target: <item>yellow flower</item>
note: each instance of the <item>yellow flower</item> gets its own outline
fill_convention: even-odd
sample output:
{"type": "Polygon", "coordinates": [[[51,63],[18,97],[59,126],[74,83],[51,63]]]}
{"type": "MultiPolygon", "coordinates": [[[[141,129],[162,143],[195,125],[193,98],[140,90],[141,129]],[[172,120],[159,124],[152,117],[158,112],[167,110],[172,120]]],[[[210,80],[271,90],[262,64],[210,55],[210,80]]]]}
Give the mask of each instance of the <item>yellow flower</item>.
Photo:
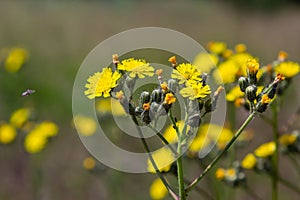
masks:
{"type": "MultiPolygon", "coordinates": [[[[101,114],[105,114],[110,113],[114,116],[125,116],[126,114],[126,113],[123,107],[119,101],[115,99],[111,98],[107,98],[103,99],[100,99],[100,100],[96,102],[96,106],[95,106],[97,111],[101,114]]],[[[120,100],[123,96],[123,92],[119,92],[116,96],[117,98],[120,97],[120,100]]]]}
{"type": "Polygon", "coordinates": [[[276,149],[275,143],[273,142],[267,142],[269,143],[265,143],[258,147],[254,152],[254,154],[258,157],[264,158],[269,157],[273,155],[276,149]]]}
{"type": "Polygon", "coordinates": [[[179,80],[179,84],[187,83],[194,83],[198,81],[202,80],[200,76],[202,76],[201,75],[200,71],[198,71],[196,66],[189,63],[181,63],[183,64],[179,64],[173,71],[171,75],[172,78],[175,79],[179,80]]]}
{"type": "Polygon", "coordinates": [[[227,48],[227,47],[226,43],[222,42],[221,42],[211,41],[213,42],[209,42],[208,45],[208,50],[213,53],[218,54],[222,54],[227,48]]]}
{"type": "Polygon", "coordinates": [[[253,169],[255,167],[257,160],[255,156],[253,155],[255,154],[250,153],[248,154],[247,154],[243,160],[242,159],[241,165],[243,168],[248,169],[253,169]]]}
{"type": "Polygon", "coordinates": [[[34,132],[32,133],[30,132],[25,138],[24,144],[25,150],[29,153],[37,153],[44,149],[44,148],[47,143],[48,142],[46,136],[45,138],[42,134],[38,134],[38,132],[34,132]]]}
{"type": "Polygon", "coordinates": [[[83,167],[88,170],[93,170],[95,168],[96,164],[96,162],[94,158],[90,157],[86,157],[83,162],[83,167]]]}
{"type": "Polygon", "coordinates": [[[161,180],[158,178],[156,179],[152,182],[152,183],[150,187],[150,192],[149,190],[150,196],[153,200],[160,200],[166,197],[168,193],[168,191],[161,180]]]}
{"type": "Polygon", "coordinates": [[[215,173],[215,177],[219,180],[223,180],[225,177],[225,173],[226,171],[222,168],[218,168],[215,173]]]}
{"type": "Polygon", "coordinates": [[[253,56],[246,52],[242,53],[238,53],[233,55],[229,58],[229,60],[234,61],[238,69],[237,73],[235,74],[238,76],[247,76],[247,60],[252,59],[253,57],[253,56]]]}
{"type": "Polygon", "coordinates": [[[273,100],[269,98],[267,94],[264,94],[261,99],[261,103],[263,104],[267,104],[271,102],[273,100]]]}
{"type": "Polygon", "coordinates": [[[138,77],[139,78],[143,78],[146,76],[153,76],[154,74],[154,68],[148,63],[144,60],[142,59],[137,59],[131,58],[124,60],[118,64],[118,70],[122,70],[130,72],[129,75],[132,78],[138,77]]]}
{"type": "Polygon", "coordinates": [[[0,125],[0,143],[7,144],[11,143],[16,137],[17,133],[15,129],[12,125],[5,123],[0,125]]]}
{"type": "MultiPolygon", "coordinates": [[[[178,140],[176,131],[173,127],[173,125],[169,125],[171,126],[168,126],[165,130],[163,135],[166,140],[170,143],[176,143],[178,140]]],[[[178,121],[176,124],[180,132],[182,132],[184,125],[184,121],[178,121]]]]}
{"type": "Polygon", "coordinates": [[[191,100],[197,99],[200,98],[204,98],[211,93],[211,91],[209,85],[202,86],[204,85],[200,82],[198,83],[192,84],[188,84],[187,87],[185,87],[180,90],[180,94],[184,97],[187,98],[187,97],[191,100]]]}
{"type": "Polygon", "coordinates": [[[247,48],[245,44],[239,43],[241,44],[237,44],[235,47],[235,51],[238,53],[242,53],[246,52],[247,48]]]}
{"type": "Polygon", "coordinates": [[[287,59],[288,55],[288,53],[284,51],[280,51],[278,54],[278,61],[283,61],[287,59]]]}
{"type": "Polygon", "coordinates": [[[176,99],[172,93],[167,93],[165,97],[165,103],[167,104],[171,104],[176,102],[176,99]]]}
{"type": "MultiPolygon", "coordinates": [[[[166,147],[159,149],[152,153],[153,160],[154,160],[159,170],[159,171],[164,172],[168,172],[170,169],[172,164],[175,160],[175,158],[172,152],[168,147],[166,147]]],[[[148,167],[147,168],[149,172],[154,173],[155,173],[155,169],[152,164],[149,158],[147,162],[148,167]]]]}
{"type": "Polygon", "coordinates": [[[257,59],[248,59],[247,62],[247,68],[250,74],[257,74],[257,73],[259,69],[259,63],[255,60],[257,59]]]}
{"type": "Polygon", "coordinates": [[[95,75],[90,76],[87,81],[88,83],[84,86],[88,89],[83,93],[90,99],[94,99],[93,98],[102,96],[106,97],[109,97],[110,95],[111,89],[112,89],[117,86],[117,82],[121,76],[121,75],[118,71],[112,72],[111,68],[103,68],[102,72],[97,72],[93,74],[95,75]]]}
{"type": "Polygon", "coordinates": [[[209,73],[212,69],[216,68],[216,66],[218,62],[218,58],[215,54],[203,53],[199,53],[195,58],[193,63],[199,71],[209,73]]]}
{"type": "Polygon", "coordinates": [[[219,64],[218,68],[219,69],[214,71],[213,76],[217,83],[221,83],[226,84],[234,82],[237,78],[236,74],[238,73],[239,69],[239,68],[235,61],[234,61],[230,59],[219,64]]]}
{"type": "Polygon", "coordinates": [[[239,86],[234,86],[236,87],[232,88],[226,96],[226,100],[232,102],[236,100],[237,99],[244,97],[244,93],[241,91],[239,86]]]}
{"type": "Polygon", "coordinates": [[[74,123],[78,132],[82,135],[85,136],[90,136],[94,134],[96,132],[97,128],[97,124],[96,122],[93,118],[84,116],[82,115],[78,115],[74,117],[74,123]]]}
{"type": "Polygon", "coordinates": [[[189,147],[189,151],[194,154],[198,152],[204,148],[208,146],[211,141],[209,138],[204,135],[200,135],[202,134],[198,135],[192,140],[192,141],[189,147]]]}
{"type": "Polygon", "coordinates": [[[288,146],[294,144],[296,142],[297,138],[298,137],[294,134],[286,134],[282,135],[279,139],[280,144],[285,145],[283,146],[288,146]]]}
{"type": "Polygon", "coordinates": [[[22,108],[20,109],[19,109],[13,112],[10,118],[10,123],[17,128],[22,128],[23,125],[27,122],[29,118],[31,113],[30,109],[26,108],[22,108]]]}
{"type": "Polygon", "coordinates": [[[20,69],[24,64],[27,61],[28,57],[28,53],[25,49],[21,48],[12,48],[9,54],[4,63],[5,68],[8,72],[13,73],[15,73],[19,71],[20,69]]]}
{"type": "Polygon", "coordinates": [[[284,77],[289,78],[290,78],[297,75],[300,71],[300,67],[298,63],[289,61],[290,62],[282,62],[274,68],[275,72],[276,72],[283,75],[284,77]]]}

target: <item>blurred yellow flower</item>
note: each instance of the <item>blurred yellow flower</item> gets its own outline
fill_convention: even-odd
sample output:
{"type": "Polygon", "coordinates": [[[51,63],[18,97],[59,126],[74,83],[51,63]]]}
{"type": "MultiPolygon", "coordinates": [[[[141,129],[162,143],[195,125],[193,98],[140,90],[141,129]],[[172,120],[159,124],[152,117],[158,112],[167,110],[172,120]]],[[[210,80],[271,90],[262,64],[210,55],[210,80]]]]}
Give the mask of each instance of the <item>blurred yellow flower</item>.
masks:
{"type": "Polygon", "coordinates": [[[188,83],[194,83],[199,81],[202,80],[200,76],[201,76],[201,74],[198,70],[196,66],[189,63],[181,63],[183,64],[179,64],[172,72],[171,76],[174,80],[175,79],[179,80],[179,84],[188,83]]]}
{"type": "Polygon", "coordinates": [[[93,118],[84,116],[82,115],[76,115],[73,120],[74,123],[78,132],[82,135],[85,136],[90,136],[94,134],[96,132],[97,128],[97,124],[95,120],[93,118]]]}
{"type": "Polygon", "coordinates": [[[201,52],[195,58],[193,63],[199,71],[209,73],[212,69],[216,68],[216,66],[218,62],[218,57],[214,54],[205,53],[201,52]]]}
{"type": "Polygon", "coordinates": [[[121,76],[121,75],[118,71],[112,72],[111,68],[103,68],[102,72],[97,72],[93,74],[95,75],[90,76],[87,81],[88,83],[84,86],[88,89],[83,93],[90,99],[94,99],[93,98],[102,96],[105,97],[109,97],[110,95],[111,89],[112,89],[117,86],[117,82],[121,76]]]}
{"type": "MultiPolygon", "coordinates": [[[[172,152],[168,147],[166,147],[159,149],[152,153],[153,160],[154,160],[156,164],[159,171],[164,172],[168,172],[170,169],[172,164],[175,160],[175,158],[172,152]]],[[[147,168],[149,172],[154,173],[155,173],[155,169],[152,164],[150,160],[151,159],[148,159],[147,164],[148,167],[147,168]]]]}
{"type": "Polygon", "coordinates": [[[22,128],[23,125],[27,122],[29,118],[31,113],[30,109],[26,108],[22,108],[17,110],[12,113],[10,119],[10,123],[17,128],[22,128]]]}
{"type": "Polygon", "coordinates": [[[240,43],[240,44],[235,45],[235,49],[236,53],[243,53],[247,51],[247,48],[245,44],[240,43]]]}
{"type": "Polygon", "coordinates": [[[29,153],[37,153],[44,149],[44,148],[47,143],[47,138],[37,132],[33,132],[35,133],[29,133],[25,138],[24,144],[25,150],[29,153]]]}
{"type": "Polygon", "coordinates": [[[200,98],[204,98],[211,93],[211,91],[209,85],[202,86],[204,85],[200,82],[199,83],[189,84],[185,87],[180,90],[180,93],[183,97],[188,98],[191,100],[197,99],[200,98]]]}
{"type": "MultiPolygon", "coordinates": [[[[165,103],[167,104],[171,104],[176,102],[176,99],[172,93],[167,93],[165,97],[165,103]]],[[[149,103],[149,107],[150,109],[150,105],[149,103]]]]}
{"type": "Polygon", "coordinates": [[[150,192],[149,190],[150,196],[153,200],[160,200],[166,197],[168,193],[168,191],[161,180],[158,178],[156,179],[152,182],[152,183],[150,187],[150,192]]]}
{"type": "Polygon", "coordinates": [[[219,64],[218,69],[219,70],[215,70],[213,74],[214,79],[220,84],[226,84],[234,82],[237,78],[237,76],[236,76],[239,70],[239,68],[237,65],[235,61],[229,59],[219,64]]]}
{"type": "Polygon", "coordinates": [[[222,168],[218,168],[215,173],[215,177],[219,180],[223,180],[225,177],[225,171],[226,173],[225,169],[222,168]]]}
{"type": "Polygon", "coordinates": [[[275,72],[276,72],[283,75],[284,77],[289,78],[290,78],[297,75],[300,71],[300,67],[298,63],[289,61],[287,62],[282,62],[274,68],[275,72]]]}
{"type": "Polygon", "coordinates": [[[293,144],[295,143],[297,139],[297,135],[293,134],[286,134],[282,135],[279,139],[280,144],[285,145],[283,146],[288,146],[293,144]]]}
{"type": "Polygon", "coordinates": [[[265,143],[259,146],[254,152],[254,154],[258,157],[265,158],[269,157],[273,155],[276,149],[275,143],[273,142],[267,142],[269,143],[265,143]]]}
{"type": "Polygon", "coordinates": [[[247,63],[246,65],[248,70],[250,74],[256,74],[258,72],[259,68],[259,64],[256,59],[249,59],[248,58],[247,63]]]}
{"type": "Polygon", "coordinates": [[[213,53],[218,54],[222,54],[227,48],[227,47],[226,43],[222,42],[212,41],[213,42],[209,42],[208,45],[208,50],[213,53]]]}
{"type": "Polygon", "coordinates": [[[17,133],[15,129],[12,125],[5,123],[1,124],[0,125],[0,143],[5,144],[11,143],[11,142],[15,140],[17,133]]]}
{"type": "Polygon", "coordinates": [[[44,121],[39,124],[35,126],[35,128],[31,131],[33,132],[35,131],[40,133],[41,134],[45,137],[53,137],[57,135],[58,131],[58,126],[54,123],[50,121],[44,121]]]}
{"type": "Polygon", "coordinates": [[[27,60],[28,58],[28,53],[25,49],[16,47],[18,48],[12,48],[10,52],[4,63],[5,69],[8,71],[6,72],[14,73],[18,72],[27,60]]]}
{"type": "Polygon", "coordinates": [[[241,91],[239,86],[234,86],[236,87],[232,88],[226,96],[226,100],[232,102],[236,100],[237,99],[244,97],[244,93],[241,91]]]}
{"type": "Polygon", "coordinates": [[[144,60],[142,59],[138,59],[130,58],[122,61],[122,62],[118,64],[118,70],[122,70],[127,71],[129,72],[129,76],[132,78],[138,77],[139,78],[143,78],[147,76],[153,76],[154,74],[154,68],[148,63],[144,60]]]}
{"type": "Polygon", "coordinates": [[[100,99],[100,100],[96,102],[96,106],[95,106],[97,111],[101,114],[105,114],[110,113],[114,116],[125,116],[126,114],[125,110],[124,109],[118,100],[111,98],[106,98],[104,99],[100,99]]]}
{"type": "Polygon", "coordinates": [[[211,140],[207,137],[204,135],[197,135],[192,141],[189,147],[189,149],[190,153],[195,154],[200,151],[204,148],[208,146],[210,144],[211,140]]]}
{"type": "MultiPolygon", "coordinates": [[[[176,131],[173,127],[173,125],[169,125],[171,126],[168,126],[165,130],[163,135],[166,140],[170,143],[176,143],[178,140],[176,131]]],[[[180,132],[182,132],[184,125],[184,121],[178,121],[176,124],[180,132]]]]}
{"type": "Polygon", "coordinates": [[[243,168],[248,169],[253,169],[255,167],[257,160],[255,156],[253,155],[255,154],[250,153],[248,154],[247,154],[243,160],[242,159],[241,165],[243,168]]]}
{"type": "Polygon", "coordinates": [[[87,170],[92,170],[96,167],[96,163],[95,159],[89,156],[90,157],[86,157],[83,162],[83,167],[87,170]]]}

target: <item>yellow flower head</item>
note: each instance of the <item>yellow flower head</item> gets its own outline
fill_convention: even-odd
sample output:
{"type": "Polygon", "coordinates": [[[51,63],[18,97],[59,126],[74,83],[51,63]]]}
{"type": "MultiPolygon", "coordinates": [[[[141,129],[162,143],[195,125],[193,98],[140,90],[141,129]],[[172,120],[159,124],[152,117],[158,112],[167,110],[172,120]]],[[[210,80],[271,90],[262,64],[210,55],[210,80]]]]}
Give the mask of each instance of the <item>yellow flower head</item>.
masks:
{"type": "Polygon", "coordinates": [[[83,93],[90,99],[94,99],[93,98],[102,96],[107,97],[111,96],[110,95],[111,89],[112,89],[117,86],[117,82],[121,76],[121,75],[118,71],[112,72],[111,68],[103,68],[102,72],[97,72],[93,75],[88,78],[87,82],[89,82],[84,86],[88,89],[83,93]]]}
{"type": "MultiPolygon", "coordinates": [[[[170,143],[176,143],[178,141],[177,136],[176,130],[173,127],[173,125],[170,125],[170,126],[166,128],[163,135],[166,140],[170,143]]],[[[176,124],[180,132],[181,133],[184,127],[184,121],[178,121],[176,124]]]]}
{"type": "Polygon", "coordinates": [[[276,72],[280,74],[281,74],[287,78],[291,78],[297,75],[300,71],[300,67],[298,63],[289,61],[287,62],[282,62],[274,68],[275,72],[276,72]]]}
{"type": "Polygon", "coordinates": [[[14,127],[15,126],[13,126],[9,124],[5,123],[0,125],[0,143],[4,144],[8,144],[15,140],[17,133],[14,127]]]}
{"type": "Polygon", "coordinates": [[[241,91],[239,86],[234,86],[236,87],[232,88],[226,96],[226,100],[232,102],[236,100],[237,99],[244,97],[244,93],[241,91]]]}
{"type": "Polygon", "coordinates": [[[213,53],[218,54],[222,54],[227,48],[227,47],[226,43],[222,42],[221,42],[211,41],[213,42],[209,42],[208,45],[208,50],[213,53]]]}
{"type": "Polygon", "coordinates": [[[150,187],[150,192],[149,190],[150,196],[153,200],[160,200],[166,197],[168,193],[168,191],[161,180],[161,179],[158,178],[154,180],[150,187]]]}
{"type": "Polygon", "coordinates": [[[88,170],[92,170],[96,167],[96,163],[95,159],[91,157],[88,157],[84,159],[83,163],[83,167],[88,170]]]}
{"type": "Polygon", "coordinates": [[[180,90],[180,93],[183,97],[188,98],[191,100],[197,99],[200,98],[204,98],[211,93],[211,91],[209,85],[202,86],[204,85],[201,82],[193,84],[189,85],[188,85],[180,90]]]}
{"type": "Polygon", "coordinates": [[[247,62],[247,68],[250,74],[257,74],[257,73],[259,69],[259,64],[256,59],[248,59],[247,62]]]}
{"type": "Polygon", "coordinates": [[[179,84],[187,83],[194,83],[202,80],[200,76],[201,76],[201,73],[198,71],[196,66],[189,63],[181,63],[183,64],[179,64],[173,71],[171,75],[172,78],[175,79],[179,80],[179,84]]]}
{"type": "MultiPolygon", "coordinates": [[[[100,99],[100,100],[96,102],[96,109],[100,115],[101,114],[104,115],[109,113],[113,115],[114,116],[125,116],[126,114],[126,113],[123,107],[119,101],[115,99],[111,98],[107,98],[103,99],[100,99]]],[[[116,98],[117,98],[121,100],[124,96],[122,91],[118,92],[117,91],[116,98]]]]}
{"type": "Polygon", "coordinates": [[[74,117],[74,123],[76,126],[77,130],[81,135],[86,136],[90,136],[94,134],[96,132],[97,128],[97,124],[95,120],[93,118],[84,116],[82,115],[78,115],[74,117]]]}
{"type": "Polygon", "coordinates": [[[120,63],[118,65],[118,70],[123,70],[129,72],[129,76],[132,78],[138,77],[139,78],[144,78],[147,76],[153,76],[154,74],[154,68],[148,63],[144,60],[142,59],[138,59],[130,58],[124,60],[120,63]]]}
{"type": "Polygon", "coordinates": [[[25,150],[29,153],[37,153],[44,149],[44,148],[47,143],[48,142],[46,136],[45,138],[42,134],[38,134],[35,132],[33,133],[29,133],[25,138],[24,144],[25,150]]]}
{"type": "Polygon", "coordinates": [[[237,44],[235,47],[236,54],[237,53],[243,53],[247,51],[247,48],[245,44],[239,43],[241,44],[237,44]]]}
{"type": "Polygon", "coordinates": [[[172,93],[167,93],[165,97],[165,103],[167,104],[171,104],[176,102],[176,99],[172,93]]]}
{"type": "Polygon", "coordinates": [[[19,71],[20,69],[24,64],[27,61],[28,57],[28,53],[25,49],[21,48],[12,48],[8,56],[5,61],[4,65],[6,70],[11,73],[15,73],[19,71]]]}
{"type": "Polygon", "coordinates": [[[218,55],[206,53],[200,52],[195,58],[193,63],[199,71],[209,73],[212,69],[216,68],[216,66],[219,60],[217,56],[218,55]]]}
{"type": "Polygon", "coordinates": [[[160,86],[162,90],[166,92],[167,90],[168,92],[168,84],[165,82],[163,82],[160,86]]]}
{"type": "Polygon", "coordinates": [[[288,55],[288,53],[284,51],[280,51],[278,54],[278,61],[282,61],[281,62],[287,59],[288,55]]]}
{"type": "Polygon", "coordinates": [[[55,123],[48,121],[44,121],[42,122],[35,127],[34,130],[40,132],[40,134],[41,134],[45,137],[53,137],[57,135],[58,131],[58,127],[55,123]]]}
{"type": "Polygon", "coordinates": [[[208,146],[211,141],[209,138],[204,135],[200,134],[196,136],[192,141],[189,147],[189,149],[190,153],[194,154],[200,151],[204,148],[208,146]]]}
{"type": "Polygon", "coordinates": [[[250,153],[248,154],[247,154],[245,158],[242,160],[241,165],[243,168],[248,169],[253,169],[255,166],[257,162],[257,160],[255,156],[253,155],[255,154],[250,153]]]}
{"type": "Polygon", "coordinates": [[[297,138],[298,137],[294,134],[286,134],[282,135],[279,139],[280,144],[285,145],[283,146],[288,146],[294,144],[296,142],[297,138]]]}
{"type": "Polygon", "coordinates": [[[168,59],[168,60],[171,64],[172,62],[172,65],[173,67],[177,65],[177,63],[176,56],[173,56],[168,59]]]}
{"type": "Polygon", "coordinates": [[[150,103],[144,103],[143,106],[144,111],[145,110],[149,110],[150,108],[150,103]]]}
{"type": "Polygon", "coordinates": [[[239,70],[239,67],[234,60],[230,59],[227,60],[219,64],[218,69],[219,70],[215,70],[213,74],[214,79],[218,82],[216,83],[221,83],[226,84],[234,82],[237,78],[237,74],[239,70]]]}
{"type": "Polygon", "coordinates": [[[265,143],[258,147],[254,152],[254,154],[258,157],[265,158],[269,157],[273,155],[276,149],[275,143],[273,142],[267,142],[269,143],[265,143]]]}
{"type": "Polygon", "coordinates": [[[269,98],[267,94],[264,94],[261,99],[261,103],[263,104],[267,104],[271,102],[273,100],[269,98]]]}
{"type": "Polygon", "coordinates": [[[236,170],[234,168],[230,168],[225,171],[225,176],[230,179],[234,179],[232,178],[236,177],[236,170]]]}
{"type": "Polygon", "coordinates": [[[31,113],[30,109],[26,108],[23,108],[19,109],[13,112],[10,118],[10,122],[14,127],[18,128],[22,128],[22,127],[28,120],[31,114],[31,113]]]}
{"type": "Polygon", "coordinates": [[[219,180],[223,180],[225,177],[225,171],[226,173],[225,169],[222,168],[218,168],[215,173],[215,177],[219,180]]]}
{"type": "Polygon", "coordinates": [[[233,54],[233,51],[229,49],[227,49],[222,53],[222,57],[226,59],[230,58],[233,54]]]}
{"type": "MultiPolygon", "coordinates": [[[[152,154],[153,159],[155,162],[159,170],[159,171],[164,172],[168,172],[170,169],[172,164],[175,160],[175,158],[173,154],[169,148],[167,147],[165,147],[158,150],[153,153],[152,154]]],[[[155,169],[152,164],[150,160],[151,159],[148,159],[147,164],[147,168],[149,172],[154,173],[155,173],[155,169]]]]}

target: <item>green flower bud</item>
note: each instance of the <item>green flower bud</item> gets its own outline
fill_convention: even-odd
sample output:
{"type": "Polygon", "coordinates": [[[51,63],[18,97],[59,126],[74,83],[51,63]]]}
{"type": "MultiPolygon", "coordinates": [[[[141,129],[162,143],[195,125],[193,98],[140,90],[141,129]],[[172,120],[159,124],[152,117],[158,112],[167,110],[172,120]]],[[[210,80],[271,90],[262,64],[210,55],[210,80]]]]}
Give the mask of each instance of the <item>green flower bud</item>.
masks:
{"type": "Polygon", "coordinates": [[[169,79],[168,82],[168,88],[171,92],[176,93],[177,88],[177,84],[175,80],[173,79],[169,79]]]}
{"type": "Polygon", "coordinates": [[[255,85],[251,85],[247,87],[245,91],[247,99],[251,102],[253,102],[256,98],[257,87],[255,85]]]}
{"type": "Polygon", "coordinates": [[[245,92],[246,89],[249,85],[247,78],[243,77],[240,77],[238,81],[240,89],[242,92],[245,92]]]}
{"type": "Polygon", "coordinates": [[[158,89],[156,89],[152,91],[151,96],[151,102],[161,103],[162,101],[162,91],[158,89]]]}
{"type": "Polygon", "coordinates": [[[132,92],[133,91],[136,79],[133,79],[128,76],[125,81],[125,83],[128,89],[132,92]]]}
{"type": "Polygon", "coordinates": [[[139,100],[140,105],[143,106],[143,104],[151,102],[150,101],[150,96],[149,92],[145,91],[141,93],[139,100]]]}

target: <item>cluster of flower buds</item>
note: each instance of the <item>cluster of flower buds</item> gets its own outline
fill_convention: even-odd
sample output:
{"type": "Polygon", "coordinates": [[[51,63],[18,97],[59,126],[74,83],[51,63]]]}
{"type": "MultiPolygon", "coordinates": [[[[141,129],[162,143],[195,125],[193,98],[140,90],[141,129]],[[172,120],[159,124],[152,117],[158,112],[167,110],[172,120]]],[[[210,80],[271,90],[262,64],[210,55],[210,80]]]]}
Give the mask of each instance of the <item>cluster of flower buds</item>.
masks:
{"type": "Polygon", "coordinates": [[[242,168],[238,162],[234,162],[232,167],[227,169],[222,168],[218,168],[216,172],[215,173],[216,178],[219,180],[224,182],[230,186],[235,187],[236,187],[247,184],[246,183],[246,175],[242,168]]]}

